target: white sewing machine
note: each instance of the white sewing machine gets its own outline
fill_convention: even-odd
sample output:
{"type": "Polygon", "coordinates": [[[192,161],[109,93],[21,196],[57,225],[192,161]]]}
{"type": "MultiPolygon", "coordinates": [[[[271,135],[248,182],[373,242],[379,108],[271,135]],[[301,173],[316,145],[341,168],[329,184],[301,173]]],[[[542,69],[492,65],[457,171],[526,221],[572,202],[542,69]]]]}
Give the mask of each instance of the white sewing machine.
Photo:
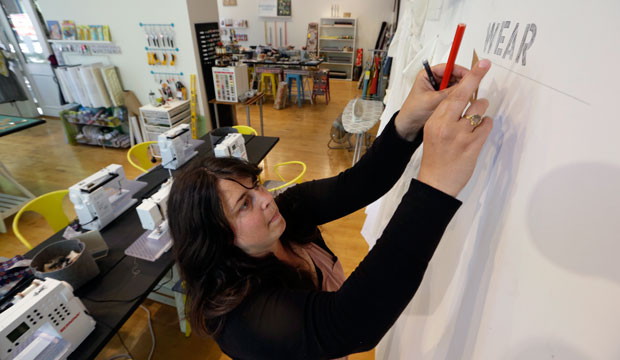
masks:
{"type": "Polygon", "coordinates": [[[173,180],[169,178],[161,187],[158,191],[149,198],[144,200],[136,209],[143,228],[148,230],[138,238],[130,247],[125,250],[125,254],[147,260],[154,261],[171,248],[172,244],[172,239],[168,230],[167,209],[167,203],[170,190],[173,180]]]}
{"type": "Polygon", "coordinates": [[[0,360],[19,359],[34,359],[41,354],[45,353],[44,358],[66,359],[92,331],[96,323],[91,316],[87,315],[85,307],[80,300],[73,295],[73,289],[68,283],[49,278],[43,280],[35,279],[30,286],[13,298],[13,305],[0,314],[0,360]]]}
{"type": "Polygon", "coordinates": [[[197,154],[196,147],[203,143],[205,141],[192,139],[190,125],[188,124],[181,124],[173,128],[158,136],[158,144],[162,160],[162,164],[164,168],[173,170],[177,169],[197,154]]]}
{"type": "Polygon", "coordinates": [[[236,157],[241,159],[248,160],[247,154],[245,146],[245,141],[242,134],[238,133],[230,133],[219,143],[214,147],[214,153],[216,157],[236,157]]]}
{"type": "Polygon", "coordinates": [[[122,165],[112,164],[70,187],[69,188],[69,196],[74,205],[77,214],[82,227],[89,230],[100,230],[138,201],[132,197],[135,193],[147,184],[144,182],[127,180],[122,165]]]}

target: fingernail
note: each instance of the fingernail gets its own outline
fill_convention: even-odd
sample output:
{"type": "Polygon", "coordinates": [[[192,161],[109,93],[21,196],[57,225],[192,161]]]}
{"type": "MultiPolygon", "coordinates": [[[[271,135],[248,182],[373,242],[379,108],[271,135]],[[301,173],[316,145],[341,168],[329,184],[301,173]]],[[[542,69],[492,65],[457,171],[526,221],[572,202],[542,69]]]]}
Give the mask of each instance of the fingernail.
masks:
{"type": "Polygon", "coordinates": [[[489,68],[491,64],[489,60],[488,59],[484,59],[480,61],[479,61],[478,65],[479,67],[484,69],[489,68]]]}

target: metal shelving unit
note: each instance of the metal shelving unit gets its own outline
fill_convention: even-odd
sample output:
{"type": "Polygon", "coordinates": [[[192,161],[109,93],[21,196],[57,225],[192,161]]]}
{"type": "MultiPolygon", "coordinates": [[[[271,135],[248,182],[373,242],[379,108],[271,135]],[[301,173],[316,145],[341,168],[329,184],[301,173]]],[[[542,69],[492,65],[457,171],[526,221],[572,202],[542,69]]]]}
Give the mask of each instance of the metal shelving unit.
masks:
{"type": "Polygon", "coordinates": [[[354,66],[354,55],[356,48],[357,19],[353,18],[321,18],[319,26],[318,43],[319,55],[326,60],[319,67],[326,68],[332,71],[346,72],[346,80],[351,80],[354,66]],[[349,46],[352,50],[343,50],[349,46]]]}

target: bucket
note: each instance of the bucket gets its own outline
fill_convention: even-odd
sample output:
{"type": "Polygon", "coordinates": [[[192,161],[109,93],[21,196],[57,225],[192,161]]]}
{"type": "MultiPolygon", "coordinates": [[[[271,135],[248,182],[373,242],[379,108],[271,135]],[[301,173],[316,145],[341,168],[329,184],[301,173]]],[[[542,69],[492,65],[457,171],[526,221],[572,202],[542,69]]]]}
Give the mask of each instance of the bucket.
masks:
{"type": "Polygon", "coordinates": [[[34,257],[30,266],[35,275],[41,277],[47,277],[62,281],[66,281],[76,290],[84,284],[98,275],[100,271],[96,263],[91,254],[87,251],[84,243],[75,239],[70,240],[65,240],[53,243],[43,249],[34,257]],[[73,263],[62,269],[49,272],[43,272],[44,264],[59,257],[68,255],[72,250],[79,254],[73,263]]]}

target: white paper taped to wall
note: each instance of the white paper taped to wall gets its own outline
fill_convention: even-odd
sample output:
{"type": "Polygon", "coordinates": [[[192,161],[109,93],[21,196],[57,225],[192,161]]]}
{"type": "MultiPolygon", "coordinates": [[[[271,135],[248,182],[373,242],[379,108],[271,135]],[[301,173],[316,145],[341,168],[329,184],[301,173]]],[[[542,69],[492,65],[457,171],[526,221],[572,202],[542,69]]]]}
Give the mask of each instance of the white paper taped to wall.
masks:
{"type": "MultiPolygon", "coordinates": [[[[616,265],[615,254],[620,253],[620,150],[617,140],[620,129],[616,107],[618,95],[620,48],[614,38],[620,31],[620,2],[550,1],[466,0],[457,4],[443,3],[439,20],[426,21],[421,37],[425,45],[439,34],[435,63],[439,63],[458,23],[465,22],[467,26],[457,63],[468,67],[475,48],[480,58],[489,58],[494,64],[480,87],[479,96],[490,99],[487,115],[494,117],[494,128],[484,148],[471,181],[458,197],[465,202],[445,233],[416,296],[376,350],[376,359],[522,359],[545,358],[578,359],[607,359],[620,357],[616,334],[620,333],[620,267],[616,265]]],[[[388,210],[369,215],[365,229],[379,234],[391,214],[388,210]]],[[[418,151],[408,167],[419,166],[420,155],[418,151]]],[[[402,180],[391,192],[404,192],[402,180]]],[[[403,6],[414,6],[420,2],[412,1],[403,6]]]]}

